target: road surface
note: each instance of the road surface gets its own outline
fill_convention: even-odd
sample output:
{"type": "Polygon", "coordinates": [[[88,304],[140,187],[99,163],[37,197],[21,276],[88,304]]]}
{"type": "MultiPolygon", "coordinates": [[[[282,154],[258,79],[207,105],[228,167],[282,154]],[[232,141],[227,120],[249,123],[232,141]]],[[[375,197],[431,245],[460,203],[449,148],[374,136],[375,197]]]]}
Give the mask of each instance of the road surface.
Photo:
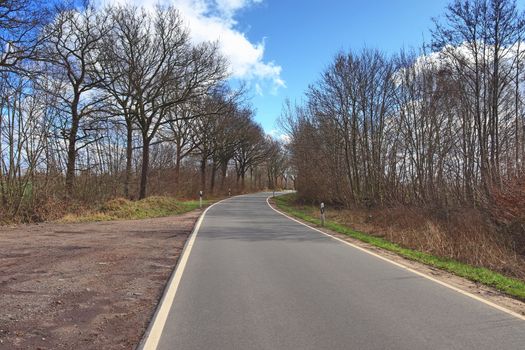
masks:
{"type": "Polygon", "coordinates": [[[232,198],[209,209],[198,232],[159,340],[157,349],[183,350],[322,349],[525,349],[525,322],[504,312],[310,229],[283,216],[271,209],[266,202],[267,194],[256,194],[232,198]]]}

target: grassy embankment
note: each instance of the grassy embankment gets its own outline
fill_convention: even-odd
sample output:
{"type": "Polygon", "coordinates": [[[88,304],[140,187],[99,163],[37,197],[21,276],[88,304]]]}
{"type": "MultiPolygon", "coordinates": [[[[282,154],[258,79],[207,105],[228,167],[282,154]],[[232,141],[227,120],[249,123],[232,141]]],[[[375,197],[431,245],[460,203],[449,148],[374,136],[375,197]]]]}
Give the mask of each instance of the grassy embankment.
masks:
{"type": "MultiPolygon", "coordinates": [[[[142,200],[136,201],[131,201],[126,199],[120,198],[108,201],[95,210],[91,210],[80,214],[68,214],[58,221],[68,223],[81,222],[102,221],[125,220],[129,220],[153,218],[182,214],[199,208],[199,200],[191,200],[185,201],[171,197],[153,196],[142,200]]],[[[209,205],[213,200],[203,200],[203,206],[209,205]]]]}
{"type": "MultiPolygon", "coordinates": [[[[393,252],[408,259],[426,264],[452,273],[470,280],[490,286],[506,294],[525,301],[525,282],[517,279],[508,277],[501,274],[482,267],[473,266],[454,260],[437,256],[411,249],[405,248],[382,238],[354,230],[335,221],[328,220],[324,223],[326,228],[380,248],[393,252]]],[[[309,223],[319,226],[321,223],[318,217],[318,209],[312,206],[298,205],[295,201],[295,194],[288,194],[280,196],[274,198],[277,207],[286,213],[309,223]]]]}

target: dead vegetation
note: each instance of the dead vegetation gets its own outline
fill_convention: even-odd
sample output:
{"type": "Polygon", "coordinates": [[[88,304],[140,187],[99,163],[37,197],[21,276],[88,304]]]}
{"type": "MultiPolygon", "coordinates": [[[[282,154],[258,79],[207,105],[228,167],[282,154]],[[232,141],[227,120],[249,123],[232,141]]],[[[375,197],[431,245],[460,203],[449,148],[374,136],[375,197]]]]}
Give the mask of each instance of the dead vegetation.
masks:
{"type": "Polygon", "coordinates": [[[508,235],[501,231],[482,212],[472,209],[464,209],[441,211],[411,207],[393,207],[388,208],[368,210],[352,209],[328,210],[328,218],[363,232],[384,238],[405,247],[429,253],[436,256],[449,258],[475,266],[486,267],[493,271],[497,271],[509,276],[525,279],[525,257],[516,250],[516,242],[508,235]]]}

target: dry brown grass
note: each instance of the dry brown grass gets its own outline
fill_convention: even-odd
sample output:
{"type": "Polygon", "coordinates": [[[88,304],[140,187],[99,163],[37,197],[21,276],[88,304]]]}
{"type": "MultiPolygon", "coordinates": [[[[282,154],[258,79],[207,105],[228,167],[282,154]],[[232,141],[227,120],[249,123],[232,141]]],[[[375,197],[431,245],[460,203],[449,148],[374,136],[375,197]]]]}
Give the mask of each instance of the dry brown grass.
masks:
{"type": "MultiPolygon", "coordinates": [[[[124,196],[123,177],[118,174],[114,176],[92,174],[84,172],[75,177],[75,190],[72,198],[66,198],[64,187],[64,178],[60,173],[49,177],[44,174],[36,174],[25,190],[20,193],[16,191],[18,185],[4,189],[5,194],[0,193],[0,225],[26,223],[35,223],[58,220],[67,215],[74,217],[83,217],[98,211],[110,201],[118,205],[124,196]]],[[[160,171],[153,169],[148,186],[148,196],[159,197],[172,197],[182,201],[198,200],[198,196],[200,185],[199,177],[194,170],[182,168],[180,184],[175,184],[173,171],[168,170],[160,171]]],[[[221,198],[228,193],[227,189],[231,187],[232,193],[236,194],[240,192],[235,185],[235,180],[230,176],[224,184],[224,188],[220,188],[221,183],[217,179],[215,194],[208,189],[205,192],[205,199],[210,200],[221,198]]],[[[134,176],[130,185],[130,199],[134,201],[138,199],[137,192],[138,180],[134,176]]],[[[246,192],[257,190],[247,186],[246,192]]],[[[103,215],[98,217],[103,220],[103,215]]]]}
{"type": "Polygon", "coordinates": [[[438,256],[454,259],[468,264],[484,267],[520,278],[525,278],[525,257],[517,253],[514,242],[511,237],[488,220],[482,212],[475,209],[465,209],[443,212],[436,210],[408,207],[396,207],[370,210],[354,210],[346,209],[329,212],[328,218],[349,226],[359,231],[379,236],[408,248],[429,253],[438,256]]]}

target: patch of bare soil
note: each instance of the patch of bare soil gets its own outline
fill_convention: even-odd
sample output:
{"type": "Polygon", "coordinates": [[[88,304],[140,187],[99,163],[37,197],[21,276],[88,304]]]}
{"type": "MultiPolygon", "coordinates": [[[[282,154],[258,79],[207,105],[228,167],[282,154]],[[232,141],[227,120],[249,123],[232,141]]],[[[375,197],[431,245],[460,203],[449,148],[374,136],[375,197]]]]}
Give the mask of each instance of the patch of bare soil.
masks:
{"type": "Polygon", "coordinates": [[[59,224],[51,223],[5,228],[0,228],[0,349],[133,349],[139,342],[153,314],[167,281],[200,212],[195,211],[178,216],[141,220],[70,224],[59,224]]]}
{"type": "MultiPolygon", "coordinates": [[[[495,289],[479,283],[474,282],[445,271],[414,261],[405,258],[394,253],[357,240],[346,235],[335,232],[322,227],[315,227],[327,234],[348,242],[372,252],[411,269],[427,275],[435,279],[446,283],[454,287],[484,299],[497,305],[504,307],[521,315],[525,315],[525,303],[519,300],[513,298],[495,289]]],[[[295,217],[295,219],[311,226],[311,224],[295,217]]],[[[277,210],[282,211],[271,201],[271,205],[277,210]]]]}

